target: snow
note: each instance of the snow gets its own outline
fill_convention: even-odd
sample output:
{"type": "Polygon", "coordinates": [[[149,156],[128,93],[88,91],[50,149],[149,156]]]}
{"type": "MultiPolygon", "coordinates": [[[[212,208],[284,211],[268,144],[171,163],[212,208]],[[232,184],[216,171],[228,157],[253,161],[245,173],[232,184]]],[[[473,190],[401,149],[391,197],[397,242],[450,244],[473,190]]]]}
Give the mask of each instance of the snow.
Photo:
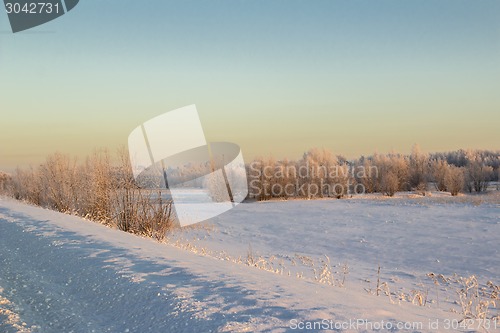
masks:
{"type": "MultiPolygon", "coordinates": [[[[363,319],[375,326],[382,322],[423,324],[419,329],[382,329],[378,331],[425,332],[445,331],[444,324],[450,320],[460,320],[456,298],[455,284],[433,286],[428,273],[465,276],[475,273],[484,284],[488,280],[498,283],[500,268],[499,239],[500,231],[500,207],[497,200],[478,204],[473,201],[399,197],[389,200],[366,198],[343,200],[298,200],[282,202],[245,203],[213,220],[170,233],[165,244],[126,233],[75,217],[23,204],[7,198],[0,198],[0,332],[296,332],[294,324],[329,320],[338,325],[363,319]],[[428,305],[419,306],[397,297],[398,293],[410,295],[414,291],[428,291],[428,305]],[[321,271],[329,257],[334,286],[321,282],[321,271]],[[375,295],[377,277],[390,291],[393,296],[375,295]],[[249,252],[253,261],[260,269],[246,265],[249,252]],[[429,322],[439,322],[437,331],[429,327],[429,322]],[[379,264],[382,272],[377,276],[379,264]],[[11,321],[5,314],[9,310],[11,321]],[[348,265],[348,273],[342,273],[348,265]]],[[[341,331],[372,331],[369,326],[345,327],[341,331]]],[[[496,307],[490,315],[499,315],[496,307]]]]}

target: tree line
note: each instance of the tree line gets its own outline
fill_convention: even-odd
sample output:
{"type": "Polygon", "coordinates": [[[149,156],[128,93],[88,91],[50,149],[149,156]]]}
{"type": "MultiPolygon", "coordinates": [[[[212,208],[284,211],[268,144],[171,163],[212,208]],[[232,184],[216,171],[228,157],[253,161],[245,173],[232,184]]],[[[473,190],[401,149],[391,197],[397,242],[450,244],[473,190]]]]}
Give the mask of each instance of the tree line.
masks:
{"type": "Polygon", "coordinates": [[[161,191],[141,190],[135,183],[129,161],[128,151],[121,148],[113,160],[110,153],[104,149],[96,151],[80,163],[76,159],[64,154],[57,153],[50,156],[40,166],[23,169],[18,168],[11,176],[4,173],[0,176],[0,191],[16,199],[61,212],[80,216],[107,225],[115,226],[121,230],[158,239],[164,238],[166,231],[175,225],[175,220],[172,213],[172,202],[166,198],[161,191]]]}
{"type": "MultiPolygon", "coordinates": [[[[327,197],[340,198],[361,193],[381,193],[390,197],[400,191],[413,191],[424,195],[430,190],[447,191],[454,197],[460,193],[480,193],[486,191],[490,182],[500,180],[500,152],[480,150],[460,150],[451,152],[426,154],[415,144],[410,154],[391,153],[371,155],[349,160],[326,149],[314,148],[309,150],[298,160],[277,160],[273,158],[257,158],[246,165],[249,193],[247,197],[262,200],[296,198],[322,198],[327,197]]],[[[53,154],[37,167],[19,168],[12,174],[0,173],[0,192],[33,204],[62,212],[69,213],[117,227],[122,230],[160,239],[165,236],[165,231],[176,225],[175,214],[165,189],[141,189],[135,182],[126,149],[121,149],[113,158],[107,150],[101,148],[81,162],[65,154],[53,154]]],[[[200,174],[199,168],[191,166],[178,172],[183,177],[200,174]]]]}
{"type": "Polygon", "coordinates": [[[450,192],[453,197],[462,192],[471,193],[478,193],[486,191],[490,182],[499,180],[500,172],[500,152],[477,150],[460,150],[451,152],[429,154],[422,152],[417,144],[408,155],[397,153],[377,154],[348,161],[342,155],[334,155],[330,150],[314,148],[304,153],[300,160],[277,160],[273,158],[258,158],[247,166],[249,185],[249,196],[260,200],[268,200],[274,198],[302,197],[309,198],[335,197],[340,198],[353,194],[370,193],[381,193],[392,197],[397,191],[415,191],[423,195],[432,189],[450,192]]]}

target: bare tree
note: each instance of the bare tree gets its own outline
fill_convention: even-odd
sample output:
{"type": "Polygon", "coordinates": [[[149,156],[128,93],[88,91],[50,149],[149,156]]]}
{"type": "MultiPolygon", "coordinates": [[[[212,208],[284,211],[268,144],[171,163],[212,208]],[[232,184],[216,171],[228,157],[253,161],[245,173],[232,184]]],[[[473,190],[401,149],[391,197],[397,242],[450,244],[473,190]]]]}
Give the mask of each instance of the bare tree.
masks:
{"type": "Polygon", "coordinates": [[[475,191],[479,193],[487,190],[490,181],[493,175],[493,168],[487,165],[481,156],[480,151],[467,151],[468,164],[466,170],[465,179],[466,183],[466,187],[469,192],[475,191]]]}
{"type": "Polygon", "coordinates": [[[388,187],[390,188],[389,192],[405,191],[409,189],[409,161],[405,156],[398,154],[393,153],[386,155],[375,155],[374,159],[374,163],[380,172],[380,181],[377,187],[378,192],[386,193],[388,191],[388,187]]]}
{"type": "Polygon", "coordinates": [[[464,170],[463,168],[454,166],[449,166],[446,170],[444,182],[447,189],[452,196],[457,196],[459,192],[463,190],[465,181],[464,170]]]}
{"type": "Polygon", "coordinates": [[[19,168],[17,168],[13,177],[12,191],[12,195],[15,199],[26,201],[32,204],[37,205],[43,205],[45,201],[44,199],[42,185],[39,171],[30,166],[27,170],[23,170],[19,168]]]}
{"type": "Polygon", "coordinates": [[[379,178],[379,172],[372,172],[373,169],[378,171],[378,167],[374,164],[373,159],[362,158],[364,159],[357,165],[362,168],[363,172],[360,172],[360,176],[356,175],[356,179],[357,183],[362,184],[364,189],[366,193],[372,193],[376,192],[378,188],[379,178]]]}
{"type": "Polygon", "coordinates": [[[9,184],[11,181],[11,176],[6,173],[0,171],[0,193],[5,193],[8,189],[9,184]]]}
{"type": "Polygon", "coordinates": [[[105,149],[95,150],[90,157],[87,158],[84,165],[80,167],[80,187],[79,192],[83,192],[79,199],[82,204],[77,201],[76,208],[81,214],[83,209],[89,219],[101,221],[107,225],[111,216],[111,200],[112,178],[111,164],[109,152],[105,149]]]}
{"type": "Polygon", "coordinates": [[[429,160],[428,155],[422,152],[419,145],[415,144],[412,149],[410,157],[410,184],[411,188],[416,190],[424,194],[427,189],[428,173],[428,164],[429,160]]]}
{"type": "Polygon", "coordinates": [[[149,189],[141,189],[135,184],[128,156],[128,151],[123,148],[119,153],[119,162],[117,167],[112,166],[109,153],[105,150],[97,150],[82,164],[78,164],[76,160],[62,154],[55,154],[48,157],[46,161],[37,168],[30,168],[26,170],[18,169],[12,179],[11,194],[15,198],[27,201],[31,203],[63,212],[75,214],[102,223],[114,226],[122,230],[154,238],[161,239],[165,236],[166,231],[176,225],[172,209],[172,202],[161,189],[154,192],[149,189]]]}
{"type": "Polygon", "coordinates": [[[399,186],[398,183],[398,178],[396,174],[392,171],[388,171],[387,173],[383,174],[381,182],[381,190],[385,195],[390,196],[392,197],[397,191],[399,186]]]}

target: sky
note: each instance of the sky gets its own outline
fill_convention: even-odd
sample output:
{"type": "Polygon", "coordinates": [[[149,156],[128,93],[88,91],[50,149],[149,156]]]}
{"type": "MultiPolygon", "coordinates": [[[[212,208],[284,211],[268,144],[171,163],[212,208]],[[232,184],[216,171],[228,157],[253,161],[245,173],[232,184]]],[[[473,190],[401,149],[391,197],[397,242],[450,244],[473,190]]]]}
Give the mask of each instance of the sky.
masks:
{"type": "Polygon", "coordinates": [[[141,1],[119,0],[83,0],[70,12],[55,20],[24,32],[12,34],[6,13],[0,12],[0,169],[11,170],[17,166],[35,165],[54,152],[69,153],[82,158],[96,148],[106,147],[112,150],[125,145],[131,131],[145,121],[165,112],[195,103],[208,141],[227,141],[239,144],[247,161],[259,156],[298,158],[311,147],[323,147],[348,157],[393,151],[408,153],[416,142],[425,151],[447,151],[461,148],[500,149],[500,2],[496,0],[201,0],[155,0],[141,1]]]}

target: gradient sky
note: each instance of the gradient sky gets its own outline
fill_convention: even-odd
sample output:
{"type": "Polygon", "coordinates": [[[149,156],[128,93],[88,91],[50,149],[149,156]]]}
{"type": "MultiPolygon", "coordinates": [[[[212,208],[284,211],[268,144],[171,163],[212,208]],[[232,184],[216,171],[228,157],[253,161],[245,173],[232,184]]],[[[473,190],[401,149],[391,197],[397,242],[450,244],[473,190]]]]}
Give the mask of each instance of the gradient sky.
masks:
{"type": "Polygon", "coordinates": [[[240,145],[247,160],[258,155],[297,158],[310,147],[324,147],[349,157],[393,150],[407,153],[416,142],[426,151],[444,151],[462,148],[500,149],[500,1],[494,0],[363,0],[217,0],[177,1],[83,0],[75,9],[58,19],[25,32],[11,34],[6,13],[0,13],[0,169],[12,169],[17,165],[36,164],[48,154],[57,151],[83,156],[97,147],[115,148],[126,143],[131,130],[152,117],[185,105],[196,103],[208,141],[231,141],[240,145]]]}

